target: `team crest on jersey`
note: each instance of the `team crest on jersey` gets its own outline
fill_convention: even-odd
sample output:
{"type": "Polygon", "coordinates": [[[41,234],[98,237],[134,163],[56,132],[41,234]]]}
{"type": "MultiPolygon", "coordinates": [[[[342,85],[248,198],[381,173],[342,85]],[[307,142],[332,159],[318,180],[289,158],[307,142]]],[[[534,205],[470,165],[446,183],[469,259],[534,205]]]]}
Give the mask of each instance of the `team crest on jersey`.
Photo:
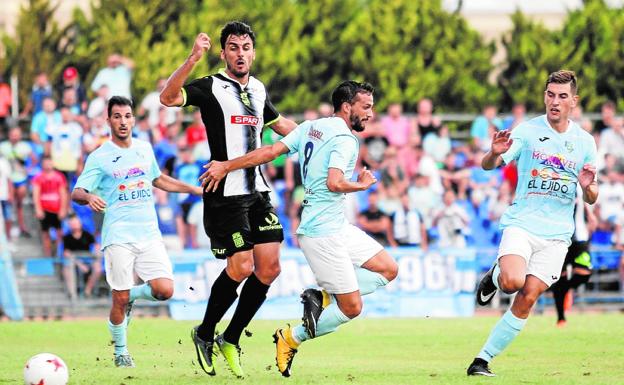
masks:
{"type": "Polygon", "coordinates": [[[574,151],[574,147],[572,142],[567,141],[566,140],[564,144],[566,148],[570,153],[574,151]]]}
{"type": "Polygon", "coordinates": [[[232,115],[230,121],[231,124],[252,125],[256,125],[260,122],[260,118],[257,117],[252,115],[232,115]]]}

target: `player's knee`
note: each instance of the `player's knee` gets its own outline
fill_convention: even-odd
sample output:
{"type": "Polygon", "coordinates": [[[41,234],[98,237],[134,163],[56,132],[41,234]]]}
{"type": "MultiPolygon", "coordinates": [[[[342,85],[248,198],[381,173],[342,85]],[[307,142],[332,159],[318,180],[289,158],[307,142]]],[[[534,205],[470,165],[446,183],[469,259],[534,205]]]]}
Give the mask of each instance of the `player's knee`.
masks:
{"type": "Polygon", "coordinates": [[[160,301],[164,301],[167,300],[173,296],[174,291],[173,287],[166,287],[162,288],[159,288],[156,292],[155,290],[152,294],[156,299],[160,301]]]}
{"type": "Polygon", "coordinates": [[[125,306],[128,304],[129,300],[129,291],[127,290],[121,291],[113,290],[112,293],[112,298],[113,306],[125,306]]]}
{"type": "Polygon", "coordinates": [[[241,282],[245,279],[249,277],[253,272],[254,268],[253,260],[245,261],[236,265],[228,266],[227,272],[230,277],[234,280],[241,282]]]}
{"type": "Polygon", "coordinates": [[[361,313],[362,309],[362,303],[361,299],[358,301],[354,301],[342,304],[341,303],[340,309],[345,316],[351,319],[355,318],[356,317],[361,313]]]}
{"type": "Polygon", "coordinates": [[[281,272],[281,267],[279,263],[275,263],[262,269],[257,270],[255,273],[259,280],[265,284],[269,284],[273,282],[277,278],[281,272]]]}
{"type": "Polygon", "coordinates": [[[388,281],[392,281],[397,277],[399,269],[398,264],[394,261],[388,265],[388,267],[384,275],[384,276],[388,281]]]}
{"type": "Polygon", "coordinates": [[[525,310],[529,311],[537,301],[540,295],[540,293],[533,290],[521,290],[519,294],[520,297],[519,300],[522,306],[525,310]]]}
{"type": "Polygon", "coordinates": [[[500,289],[504,292],[509,294],[514,293],[521,289],[524,286],[525,278],[517,275],[501,272],[499,277],[499,281],[500,289]]]}

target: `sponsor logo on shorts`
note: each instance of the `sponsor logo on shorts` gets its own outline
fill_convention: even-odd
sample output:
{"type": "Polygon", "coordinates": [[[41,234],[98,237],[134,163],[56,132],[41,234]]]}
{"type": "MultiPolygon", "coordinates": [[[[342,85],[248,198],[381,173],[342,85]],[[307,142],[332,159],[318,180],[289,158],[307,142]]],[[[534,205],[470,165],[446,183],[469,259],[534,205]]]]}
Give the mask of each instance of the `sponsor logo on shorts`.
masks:
{"type": "Polygon", "coordinates": [[[234,246],[237,248],[244,246],[244,241],[242,236],[240,232],[236,232],[232,234],[232,238],[234,243],[234,246]]]}
{"type": "Polygon", "coordinates": [[[265,226],[260,226],[257,228],[261,231],[266,231],[283,229],[282,225],[279,222],[279,218],[273,213],[268,213],[270,214],[266,217],[265,218],[265,222],[269,225],[265,226]]]}
{"type": "Polygon", "coordinates": [[[554,275],[553,276],[552,274],[551,279],[554,281],[558,280],[558,276],[554,275]]]}
{"type": "Polygon", "coordinates": [[[218,256],[220,256],[225,255],[226,251],[226,249],[219,249],[213,248],[212,251],[213,255],[218,256]]]}
{"type": "Polygon", "coordinates": [[[257,117],[252,115],[232,115],[231,118],[231,124],[252,125],[257,125],[260,121],[261,120],[257,117]]]}

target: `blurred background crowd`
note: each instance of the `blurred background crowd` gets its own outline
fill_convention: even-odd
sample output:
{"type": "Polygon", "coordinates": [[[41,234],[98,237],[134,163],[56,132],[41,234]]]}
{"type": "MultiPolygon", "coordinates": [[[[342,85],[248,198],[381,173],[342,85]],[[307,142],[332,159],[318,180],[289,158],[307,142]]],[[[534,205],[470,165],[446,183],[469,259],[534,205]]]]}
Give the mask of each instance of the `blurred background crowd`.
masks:
{"type": "MultiPolygon", "coordinates": [[[[451,132],[435,111],[431,99],[423,98],[408,106],[390,102],[384,112],[380,110],[360,136],[360,156],[356,172],[366,166],[375,173],[379,181],[370,191],[347,195],[349,219],[387,246],[450,247],[495,247],[499,239],[498,221],[513,198],[518,177],[514,163],[488,172],[480,167],[481,159],[489,148],[493,134],[499,130],[511,130],[529,117],[523,104],[516,104],[510,112],[499,112],[496,105],[486,105],[465,131],[451,132]]],[[[99,236],[102,217],[69,201],[69,193],[89,154],[109,138],[106,105],[111,94],[132,97],[130,93],[134,61],[119,54],[112,54],[90,84],[82,84],[78,70],[69,65],[57,83],[41,72],[37,75],[27,104],[20,113],[20,125],[9,119],[10,99],[1,95],[11,94],[6,83],[0,84],[0,113],[3,139],[0,143],[0,196],[8,238],[40,236],[44,256],[61,256],[66,252],[62,238],[73,233],[76,240],[83,237],[82,232],[92,235],[91,251],[99,236]],[[37,221],[28,220],[24,214],[26,205],[31,205],[37,221]]],[[[210,159],[206,133],[198,111],[164,107],[159,103],[159,94],[166,80],[161,78],[147,95],[136,98],[134,137],[150,142],[162,171],[188,183],[197,184],[203,167],[210,159]]],[[[598,160],[600,196],[588,219],[595,243],[624,248],[624,122],[612,101],[602,104],[599,120],[592,122],[584,117],[580,107],[573,112],[573,119],[595,137],[599,152],[598,160]]],[[[168,247],[173,250],[209,248],[210,242],[203,229],[203,209],[201,199],[183,194],[168,194],[157,189],[154,193],[159,223],[168,247]]],[[[293,235],[300,218],[303,193],[297,158],[283,156],[264,167],[264,173],[273,185],[272,199],[285,226],[286,245],[296,247],[298,243],[293,235]]],[[[324,103],[301,110],[301,114],[291,117],[300,122],[332,115],[332,106],[324,103]]],[[[272,143],[280,137],[268,128],[263,134],[264,145],[272,143]]]]}

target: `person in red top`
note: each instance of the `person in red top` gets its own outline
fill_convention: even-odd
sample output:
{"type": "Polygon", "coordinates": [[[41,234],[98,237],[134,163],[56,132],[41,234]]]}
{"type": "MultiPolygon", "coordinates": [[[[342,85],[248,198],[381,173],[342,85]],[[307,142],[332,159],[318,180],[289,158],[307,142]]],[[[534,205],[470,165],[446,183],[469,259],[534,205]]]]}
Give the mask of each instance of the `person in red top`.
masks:
{"type": "Polygon", "coordinates": [[[1,74],[0,77],[0,129],[4,135],[7,128],[7,120],[10,116],[10,108],[12,103],[11,94],[11,89],[9,85],[5,81],[1,74]]]}
{"type": "Polygon", "coordinates": [[[35,176],[32,182],[35,213],[41,224],[43,251],[46,256],[52,256],[52,244],[49,232],[50,228],[55,228],[59,237],[61,234],[61,221],[67,214],[69,200],[68,185],[65,177],[61,172],[54,170],[52,160],[49,156],[44,156],[42,160],[42,171],[35,176]]]}
{"type": "Polygon", "coordinates": [[[187,145],[192,148],[194,147],[196,143],[206,141],[207,139],[206,129],[202,121],[201,114],[200,110],[196,110],[193,114],[193,120],[192,124],[187,127],[185,133],[186,137],[187,145]]]}

